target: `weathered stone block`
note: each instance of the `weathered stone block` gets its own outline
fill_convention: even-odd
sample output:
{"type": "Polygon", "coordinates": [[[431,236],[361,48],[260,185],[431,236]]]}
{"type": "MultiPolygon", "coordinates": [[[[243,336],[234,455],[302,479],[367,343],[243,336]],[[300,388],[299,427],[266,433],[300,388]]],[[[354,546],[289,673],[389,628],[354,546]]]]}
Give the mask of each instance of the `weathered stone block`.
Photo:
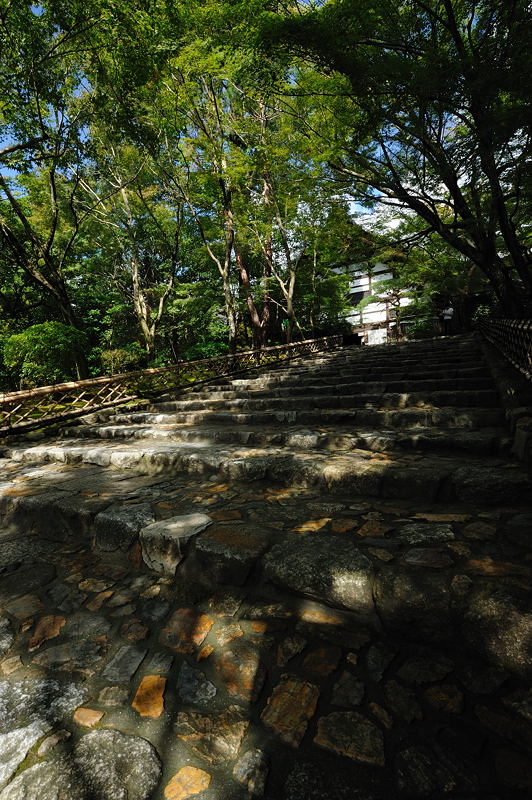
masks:
{"type": "Polygon", "coordinates": [[[140,532],[140,538],[143,560],[149,568],[160,574],[174,575],[178,565],[184,557],[186,550],[186,546],[190,539],[205,530],[212,520],[204,514],[198,513],[173,517],[153,523],[143,528],[140,532]]]}
{"type": "Polygon", "coordinates": [[[274,547],[264,560],[265,574],[272,582],[331,605],[338,605],[366,616],[374,614],[373,595],[373,567],[371,561],[363,554],[355,543],[337,535],[317,533],[290,537],[274,547]]]}

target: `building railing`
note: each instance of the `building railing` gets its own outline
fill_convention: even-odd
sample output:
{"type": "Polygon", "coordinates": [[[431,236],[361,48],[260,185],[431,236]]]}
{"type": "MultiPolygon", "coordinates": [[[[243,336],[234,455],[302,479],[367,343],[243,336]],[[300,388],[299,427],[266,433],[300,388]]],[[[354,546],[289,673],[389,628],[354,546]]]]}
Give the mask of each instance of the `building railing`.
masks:
{"type": "Polygon", "coordinates": [[[338,335],[272,347],[213,358],[182,362],[166,367],[148,369],[106,377],[62,383],[4,394],[0,394],[0,436],[54,423],[101,409],[148,397],[247,369],[335,348],[342,344],[342,336],[338,335]]]}
{"type": "Polygon", "coordinates": [[[477,326],[482,335],[497,348],[508,361],[528,379],[532,381],[532,319],[493,319],[489,318],[478,322],[477,326]]]}

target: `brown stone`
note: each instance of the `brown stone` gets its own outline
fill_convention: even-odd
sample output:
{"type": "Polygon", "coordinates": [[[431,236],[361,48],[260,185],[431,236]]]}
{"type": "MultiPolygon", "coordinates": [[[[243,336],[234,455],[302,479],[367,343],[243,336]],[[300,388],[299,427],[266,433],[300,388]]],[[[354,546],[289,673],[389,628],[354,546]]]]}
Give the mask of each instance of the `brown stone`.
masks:
{"type": "Polygon", "coordinates": [[[98,611],[102,606],[113,594],[113,590],[107,590],[99,593],[96,596],[86,603],[86,608],[91,611],[98,611]]]}
{"type": "Polygon", "coordinates": [[[35,595],[27,594],[29,595],[24,595],[8,603],[5,607],[8,612],[19,620],[23,620],[45,609],[44,606],[38,597],[35,595]]]}
{"type": "Polygon", "coordinates": [[[197,655],[197,661],[201,661],[207,659],[214,651],[214,647],[211,645],[204,645],[200,650],[197,655]]]}
{"type": "Polygon", "coordinates": [[[356,531],[356,535],[363,537],[381,537],[390,531],[391,531],[393,526],[386,524],[378,520],[369,520],[356,531]]]}
{"type": "Polygon", "coordinates": [[[218,522],[236,520],[241,519],[241,513],[237,510],[221,510],[208,513],[211,518],[218,522]]]}
{"type": "Polygon", "coordinates": [[[129,551],[128,555],[128,559],[132,565],[136,569],[140,569],[143,563],[142,546],[138,539],[132,546],[129,551]]]}
{"type": "Polygon", "coordinates": [[[226,483],[220,483],[208,488],[206,491],[209,493],[221,493],[226,492],[230,490],[230,485],[226,483]]]}
{"type": "Polygon", "coordinates": [[[87,578],[79,582],[78,587],[79,589],[86,592],[100,592],[109,589],[112,583],[105,581],[92,578],[87,578]]]}
{"type": "Polygon", "coordinates": [[[41,618],[37,624],[33,635],[30,639],[28,648],[30,652],[37,649],[45,642],[58,636],[62,627],[66,624],[66,619],[61,616],[46,616],[41,618]]]}
{"type": "Polygon", "coordinates": [[[358,524],[358,520],[354,519],[341,518],[339,519],[333,519],[331,523],[331,528],[332,532],[337,533],[345,533],[354,529],[358,524]]]}
{"type": "Polygon", "coordinates": [[[166,685],[166,678],[158,675],[147,675],[142,679],[132,703],[132,707],[143,717],[157,718],[160,717],[164,709],[164,693],[166,685]]]}
{"type": "Polygon", "coordinates": [[[204,791],[209,787],[211,780],[211,776],[206,772],[198,768],[191,766],[187,766],[181,768],[172,778],[165,788],[164,793],[165,800],[185,800],[204,791]]]}
{"type": "Polygon", "coordinates": [[[14,672],[18,669],[23,666],[22,662],[19,656],[13,656],[8,658],[1,662],[0,667],[1,670],[4,675],[9,675],[14,672]]]}
{"type": "Polygon", "coordinates": [[[233,696],[238,696],[245,700],[251,701],[256,698],[262,687],[265,676],[265,671],[262,665],[259,652],[247,643],[238,638],[229,648],[216,655],[215,668],[228,693],[233,696]]]}
{"type": "Polygon", "coordinates": [[[191,747],[199,755],[211,763],[225,763],[236,758],[249,726],[249,722],[243,715],[242,710],[235,706],[230,706],[226,709],[217,713],[212,711],[207,714],[202,714],[195,712],[180,712],[177,716],[174,728],[177,736],[191,747]]]}
{"type": "Polygon", "coordinates": [[[381,767],[385,765],[383,738],[382,732],[372,723],[359,713],[351,712],[336,712],[319,719],[317,733],[314,739],[315,743],[338,754],[347,756],[357,761],[381,767]]]}
{"type": "Polygon", "coordinates": [[[425,690],[425,698],[433,707],[440,711],[458,714],[462,712],[464,697],[461,691],[455,685],[449,684],[445,685],[433,686],[425,690]]]}
{"type": "Polygon", "coordinates": [[[509,562],[496,561],[488,555],[477,559],[471,559],[465,564],[464,569],[469,572],[486,575],[519,575],[530,576],[532,570],[524,565],[520,565],[509,562]]]}
{"type": "Polygon", "coordinates": [[[319,530],[323,528],[327,523],[331,521],[330,518],[322,518],[320,519],[311,519],[296,526],[292,531],[299,532],[311,532],[319,530]]]}
{"type": "Polygon", "coordinates": [[[311,624],[333,626],[343,626],[344,621],[340,616],[336,615],[332,612],[323,611],[319,609],[306,608],[301,612],[300,617],[301,621],[311,624]]]}
{"type": "Polygon", "coordinates": [[[180,608],[173,613],[166,625],[161,631],[159,637],[159,643],[177,652],[185,654],[191,653],[202,644],[214,623],[213,619],[190,608],[180,608]]]}
{"type": "Polygon", "coordinates": [[[149,630],[148,626],[142,624],[141,620],[137,618],[133,618],[123,623],[120,629],[120,635],[130,641],[139,641],[143,640],[148,636],[149,630]]]}
{"type": "Polygon", "coordinates": [[[264,724],[275,731],[283,741],[295,747],[299,745],[305,733],[308,723],[314,714],[319,696],[319,689],[314,684],[284,675],[279,683],[275,688],[261,717],[264,724]]]}
{"type": "Polygon", "coordinates": [[[338,665],[341,655],[341,648],[332,646],[319,648],[309,653],[305,658],[303,662],[303,666],[306,670],[321,676],[325,676],[333,672],[338,665]]]}
{"type": "Polygon", "coordinates": [[[375,718],[379,720],[387,729],[391,729],[393,726],[393,719],[383,707],[376,702],[369,703],[369,708],[375,718]]]}
{"type": "Polygon", "coordinates": [[[84,707],[80,707],[74,712],[73,719],[79,725],[86,727],[93,728],[100,722],[104,715],[104,712],[84,707]]]}

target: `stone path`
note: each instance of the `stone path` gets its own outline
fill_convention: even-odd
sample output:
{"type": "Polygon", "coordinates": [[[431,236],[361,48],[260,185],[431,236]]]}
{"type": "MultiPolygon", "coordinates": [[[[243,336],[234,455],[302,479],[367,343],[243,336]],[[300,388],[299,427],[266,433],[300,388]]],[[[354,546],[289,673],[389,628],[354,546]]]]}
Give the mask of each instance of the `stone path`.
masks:
{"type": "MultiPolygon", "coordinates": [[[[256,796],[272,800],[331,800],[453,797],[498,800],[532,797],[532,694],[530,687],[532,628],[530,597],[532,511],[529,496],[520,489],[529,476],[501,453],[481,462],[492,491],[474,496],[481,485],[472,467],[472,495],[440,490],[437,500],[418,483],[417,494],[358,491],[353,483],[339,481],[328,489],[319,481],[228,480],[214,468],[206,474],[144,474],[86,463],[40,462],[34,450],[56,444],[13,445],[2,462],[0,560],[0,800],[185,800],[239,800],[256,796]]],[[[401,452],[401,464],[430,469],[433,453],[401,452]]],[[[443,452],[440,459],[465,470],[455,452],[443,452]]]]}

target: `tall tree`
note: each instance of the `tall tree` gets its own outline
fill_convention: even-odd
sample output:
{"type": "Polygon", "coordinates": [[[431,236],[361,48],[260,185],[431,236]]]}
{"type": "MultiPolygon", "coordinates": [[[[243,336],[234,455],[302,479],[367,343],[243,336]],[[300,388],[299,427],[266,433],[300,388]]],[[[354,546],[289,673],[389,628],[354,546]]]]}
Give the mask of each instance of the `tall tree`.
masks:
{"type": "Polygon", "coordinates": [[[490,280],[503,311],[516,315],[530,309],[532,300],[532,260],[528,222],[530,204],[531,106],[528,77],[532,71],[531,54],[532,13],[527,0],[346,0],[331,0],[327,2],[279,4],[275,15],[267,3],[253,4],[253,18],[248,20],[262,44],[312,61],[325,79],[294,86],[294,93],[313,97],[332,112],[331,119],[341,117],[349,128],[341,147],[327,148],[331,163],[357,197],[372,202],[391,202],[410,208],[448,244],[479,267],[490,280]],[[345,77],[343,87],[333,74],[345,77]]]}

